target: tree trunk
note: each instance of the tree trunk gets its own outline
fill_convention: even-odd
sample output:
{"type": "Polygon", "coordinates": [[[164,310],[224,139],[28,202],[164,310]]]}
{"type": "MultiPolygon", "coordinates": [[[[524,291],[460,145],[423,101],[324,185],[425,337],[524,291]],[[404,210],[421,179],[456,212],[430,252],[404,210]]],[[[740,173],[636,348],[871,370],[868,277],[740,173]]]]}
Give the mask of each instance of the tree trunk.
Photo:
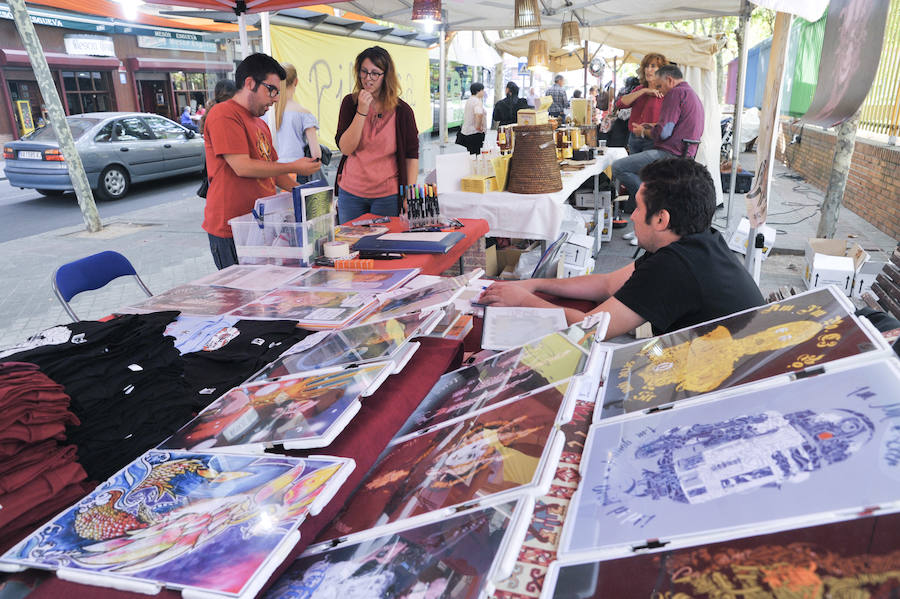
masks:
{"type": "Polygon", "coordinates": [[[845,190],[852,157],[854,149],[856,132],[859,120],[859,111],[854,116],[842,123],[838,128],[835,149],[829,181],[821,209],[821,214],[816,236],[822,238],[833,238],[835,234],[843,195],[845,190]]]}
{"type": "MultiPolygon", "coordinates": [[[[724,102],[726,91],[726,65],[724,64],[723,53],[722,51],[716,53],[716,63],[717,89],[718,99],[720,103],[724,102]]],[[[724,31],[724,20],[721,16],[714,19],[713,31],[714,33],[724,31]]]]}

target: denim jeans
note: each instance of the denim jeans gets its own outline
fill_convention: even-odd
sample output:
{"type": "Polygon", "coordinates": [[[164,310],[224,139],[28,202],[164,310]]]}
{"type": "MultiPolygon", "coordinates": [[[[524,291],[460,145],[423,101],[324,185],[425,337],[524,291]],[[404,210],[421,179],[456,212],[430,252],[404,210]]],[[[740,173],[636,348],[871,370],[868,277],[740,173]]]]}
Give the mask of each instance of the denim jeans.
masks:
{"type": "Polygon", "coordinates": [[[617,180],[626,187],[631,198],[629,203],[633,204],[637,191],[640,186],[639,172],[645,166],[658,160],[677,157],[675,155],[663,150],[655,149],[650,149],[639,153],[630,155],[624,158],[615,161],[612,165],[613,180],[617,180]]]}
{"type": "Polygon", "coordinates": [[[209,242],[211,251],[216,267],[220,270],[232,265],[238,264],[238,259],[234,239],[215,236],[208,233],[209,242]]]}
{"type": "Polygon", "coordinates": [[[653,148],[653,142],[652,138],[644,137],[637,137],[634,133],[630,133],[629,135],[627,144],[630,154],[640,153],[653,148]]]}
{"type": "Polygon", "coordinates": [[[370,213],[382,216],[399,216],[398,194],[391,195],[378,198],[362,198],[340,188],[338,200],[338,217],[339,223],[347,223],[358,218],[364,214],[370,213]]]}

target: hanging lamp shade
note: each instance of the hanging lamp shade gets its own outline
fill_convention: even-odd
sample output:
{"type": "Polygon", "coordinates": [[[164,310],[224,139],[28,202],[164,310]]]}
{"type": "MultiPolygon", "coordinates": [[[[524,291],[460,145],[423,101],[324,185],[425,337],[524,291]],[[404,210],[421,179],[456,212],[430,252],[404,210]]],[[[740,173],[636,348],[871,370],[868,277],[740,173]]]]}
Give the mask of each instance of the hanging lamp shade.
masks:
{"type": "Polygon", "coordinates": [[[528,58],[527,68],[530,70],[541,69],[548,69],[550,60],[548,46],[548,42],[541,39],[538,39],[529,41],[528,58]]]}
{"type": "Polygon", "coordinates": [[[411,20],[415,22],[432,23],[441,23],[441,0],[414,0],[412,10],[411,20]]]}
{"type": "Polygon", "coordinates": [[[514,28],[539,28],[541,24],[538,0],[515,0],[515,13],[514,28]]]}
{"type": "Polygon", "coordinates": [[[574,20],[570,21],[563,22],[561,28],[561,47],[566,50],[571,51],[581,47],[581,37],[578,22],[574,20]]]}

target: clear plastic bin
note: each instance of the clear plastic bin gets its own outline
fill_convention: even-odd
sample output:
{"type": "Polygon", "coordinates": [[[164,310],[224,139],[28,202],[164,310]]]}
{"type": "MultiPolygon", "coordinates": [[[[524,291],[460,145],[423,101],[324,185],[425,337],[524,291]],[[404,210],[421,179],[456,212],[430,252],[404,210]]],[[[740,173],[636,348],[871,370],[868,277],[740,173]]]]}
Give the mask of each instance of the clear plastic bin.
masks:
{"type": "Polygon", "coordinates": [[[310,266],[318,256],[322,256],[324,243],[334,239],[334,212],[305,222],[265,222],[261,225],[250,213],[229,220],[240,264],[267,264],[289,266],[310,266]]]}

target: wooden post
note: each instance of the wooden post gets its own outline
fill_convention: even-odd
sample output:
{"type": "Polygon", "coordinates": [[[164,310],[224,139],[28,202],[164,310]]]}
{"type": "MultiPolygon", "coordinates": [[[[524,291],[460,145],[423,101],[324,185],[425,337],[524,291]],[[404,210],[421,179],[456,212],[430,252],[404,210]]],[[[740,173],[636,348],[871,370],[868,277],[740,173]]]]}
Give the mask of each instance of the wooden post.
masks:
{"type": "Polygon", "coordinates": [[[835,149],[829,181],[821,209],[821,214],[816,236],[822,238],[833,238],[836,230],[842,200],[846,185],[855,143],[855,138],[860,115],[859,110],[851,118],[838,125],[835,149]]]}

